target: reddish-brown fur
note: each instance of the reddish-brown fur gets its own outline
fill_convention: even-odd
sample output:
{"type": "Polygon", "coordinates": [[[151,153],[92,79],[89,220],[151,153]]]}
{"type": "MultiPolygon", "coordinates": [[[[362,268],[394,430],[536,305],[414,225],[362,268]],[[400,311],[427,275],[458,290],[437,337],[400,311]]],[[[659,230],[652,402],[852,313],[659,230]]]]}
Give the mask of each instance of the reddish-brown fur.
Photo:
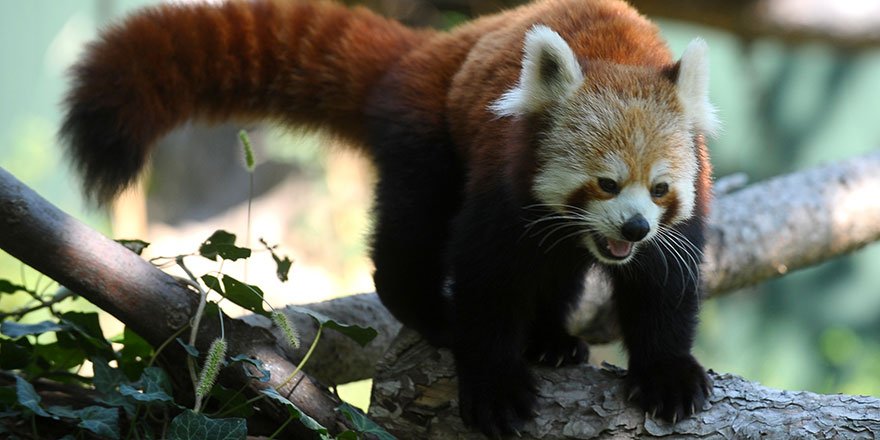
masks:
{"type": "MultiPolygon", "coordinates": [[[[452,346],[458,368],[461,412],[466,422],[493,436],[513,432],[520,421],[530,418],[535,404],[534,383],[521,353],[538,362],[581,362],[589,352],[584,344],[564,332],[566,316],[580,291],[585,268],[601,262],[575,235],[597,235],[580,223],[568,224],[535,195],[537,180],[549,159],[571,159],[555,153],[571,146],[584,170],[611,152],[625,162],[636,185],[648,191],[651,166],[663,157],[673,175],[683,162],[699,161],[694,213],[672,226],[694,251],[703,244],[703,222],[708,208],[711,170],[702,134],[696,132],[693,152],[687,143],[658,138],[643,149],[630,148],[629,137],[666,135],[651,122],[682,121],[676,82],[678,69],[655,26],[620,0],[544,0],[474,21],[447,32],[411,29],[362,9],[321,2],[254,0],[212,5],[168,5],[144,10],[105,32],[75,67],[62,134],[91,194],[104,202],[135,179],[157,138],[189,119],[256,119],[327,130],[362,146],[378,167],[376,223],[372,253],[378,294],[394,315],[437,345],[452,346]],[[645,97],[657,106],[618,106],[623,122],[604,129],[595,145],[587,145],[579,128],[590,108],[566,101],[500,117],[489,108],[520,80],[525,34],[539,23],[559,34],[580,64],[585,82],[576,99],[597,103],[598,91],[624,98],[645,97]],[[555,150],[544,141],[551,131],[567,144],[555,150]],[[547,222],[532,230],[529,215],[547,222]],[[452,280],[453,300],[443,295],[452,280]],[[562,240],[549,235],[563,230],[562,240]]],[[[641,246],[627,270],[603,267],[613,282],[622,332],[631,356],[628,386],[642,408],[670,421],[701,407],[709,393],[703,369],[689,353],[696,324],[699,255],[673,262],[659,246],[641,246]],[[664,273],[670,282],[657,285],[653,272],[664,273]]],[[[593,178],[561,199],[582,212],[588,201],[613,199],[593,178]]],[[[679,214],[681,194],[673,190],[657,201],[668,224],[679,214]]]]}

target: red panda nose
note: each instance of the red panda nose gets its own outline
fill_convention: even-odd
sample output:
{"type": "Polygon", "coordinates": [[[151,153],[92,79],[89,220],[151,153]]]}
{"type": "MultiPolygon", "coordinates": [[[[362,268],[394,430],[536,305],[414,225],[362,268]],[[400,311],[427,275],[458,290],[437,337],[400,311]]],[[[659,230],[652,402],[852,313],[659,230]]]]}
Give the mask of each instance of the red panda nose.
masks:
{"type": "Polygon", "coordinates": [[[621,228],[621,233],[624,238],[629,241],[634,242],[640,241],[642,239],[647,235],[650,230],[650,226],[647,220],[640,214],[636,214],[624,223],[621,228]]]}

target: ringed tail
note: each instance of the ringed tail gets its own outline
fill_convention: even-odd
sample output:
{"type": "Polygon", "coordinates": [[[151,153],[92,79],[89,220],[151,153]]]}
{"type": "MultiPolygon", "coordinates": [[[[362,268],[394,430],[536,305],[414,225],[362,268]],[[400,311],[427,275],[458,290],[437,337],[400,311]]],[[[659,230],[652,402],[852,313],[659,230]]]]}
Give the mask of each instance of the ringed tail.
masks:
{"type": "Polygon", "coordinates": [[[267,120],[289,125],[325,128],[348,139],[362,139],[365,122],[363,108],[372,87],[393,64],[427,35],[362,8],[351,9],[331,3],[305,3],[258,0],[229,2],[219,5],[201,4],[167,5],[145,9],[103,32],[102,36],[89,46],[82,60],[72,68],[72,86],[65,102],[66,113],[60,135],[82,177],[85,194],[100,202],[108,201],[133,182],[145,164],[156,141],[177,126],[191,119],[221,121],[230,119],[267,120]]]}

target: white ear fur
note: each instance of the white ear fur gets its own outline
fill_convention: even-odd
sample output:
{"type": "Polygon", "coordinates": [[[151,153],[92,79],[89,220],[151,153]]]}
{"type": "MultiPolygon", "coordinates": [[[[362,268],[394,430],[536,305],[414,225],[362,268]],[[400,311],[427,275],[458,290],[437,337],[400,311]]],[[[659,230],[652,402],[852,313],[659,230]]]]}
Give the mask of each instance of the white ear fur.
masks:
{"type": "Polygon", "coordinates": [[[716,116],[716,111],[709,100],[709,69],[708,46],[702,38],[695,38],[689,43],[680,60],[677,82],[678,96],[683,105],[687,119],[693,123],[696,129],[710,136],[716,135],[719,130],[719,122],[716,116]]]}
{"type": "Polygon", "coordinates": [[[580,66],[571,48],[558,33],[543,25],[534,25],[525,35],[521,73],[518,84],[506,92],[496,101],[490,105],[490,110],[500,117],[527,114],[541,109],[550,103],[557,102],[570,96],[582,83],[584,79],[580,66]]]}

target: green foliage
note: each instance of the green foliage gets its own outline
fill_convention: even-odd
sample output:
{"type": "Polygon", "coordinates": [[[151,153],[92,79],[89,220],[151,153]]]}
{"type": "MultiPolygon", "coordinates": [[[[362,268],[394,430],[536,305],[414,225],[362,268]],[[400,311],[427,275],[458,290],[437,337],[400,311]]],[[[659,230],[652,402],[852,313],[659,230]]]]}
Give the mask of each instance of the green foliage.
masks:
{"type": "Polygon", "coordinates": [[[226,231],[218,230],[201,245],[199,249],[199,254],[208,259],[216,261],[218,257],[222,259],[233,261],[250,257],[251,253],[250,249],[234,246],[236,236],[226,231]]]}
{"type": "Polygon", "coordinates": [[[169,440],[242,440],[246,438],[247,434],[246,420],[240,418],[218,419],[212,419],[189,410],[186,410],[172,420],[168,435],[169,440]]]}
{"type": "MultiPolygon", "coordinates": [[[[33,290],[6,280],[0,280],[0,294],[25,292],[38,302],[37,306],[0,314],[0,369],[15,378],[15,387],[0,388],[0,437],[26,436],[42,438],[49,425],[41,425],[37,419],[48,417],[78,432],[61,438],[145,438],[198,439],[244,439],[248,433],[246,418],[254,414],[254,403],[261,399],[270,399],[287,408],[290,417],[271,437],[276,438],[290,422],[300,423],[323,439],[359,439],[367,435],[385,440],[393,438],[358,411],[346,405],[338,409],[356,428],[333,437],[327,429],[272,388],[263,389],[262,393],[249,399],[241,390],[231,390],[208,379],[227,367],[243,368],[249,377],[264,384],[270,381],[271,373],[261,360],[233,353],[227,357],[224,350],[212,349],[198,380],[190,390],[175,390],[166,370],[152,365],[158,353],[149,343],[128,328],[114,338],[105,338],[97,313],[73,311],[61,313],[52,308],[58,297],[45,297],[33,290]],[[61,381],[92,390],[92,403],[79,408],[60,406],[45,406],[38,390],[46,380],[61,381]],[[25,425],[33,431],[17,432],[18,424],[6,425],[3,420],[30,418],[32,423],[25,425]],[[42,311],[52,318],[33,323],[20,322],[23,318],[42,311]],[[194,389],[198,389],[196,405],[185,406],[178,396],[191,396],[194,389]],[[78,374],[86,361],[91,362],[93,375],[89,377],[78,374]]],[[[204,284],[230,301],[255,313],[275,316],[275,322],[292,341],[297,331],[289,320],[278,312],[271,313],[265,308],[262,289],[220,273],[200,277],[204,284]]],[[[374,329],[338,322],[324,315],[302,308],[296,310],[312,317],[319,327],[319,331],[297,369],[301,369],[318,343],[320,331],[327,327],[342,333],[364,346],[377,335],[374,329]]],[[[234,260],[250,257],[251,250],[234,246],[235,235],[217,230],[199,249],[199,255],[214,260],[234,260]]],[[[291,263],[287,257],[279,258],[267,244],[278,266],[279,279],[285,279],[291,263]]],[[[175,338],[196,364],[202,364],[200,351],[180,338],[175,338]]],[[[216,303],[209,301],[201,315],[223,316],[216,303]]],[[[123,244],[137,253],[149,244],[138,240],[126,240],[123,244]]],[[[171,259],[181,262],[182,256],[171,259]]]]}

